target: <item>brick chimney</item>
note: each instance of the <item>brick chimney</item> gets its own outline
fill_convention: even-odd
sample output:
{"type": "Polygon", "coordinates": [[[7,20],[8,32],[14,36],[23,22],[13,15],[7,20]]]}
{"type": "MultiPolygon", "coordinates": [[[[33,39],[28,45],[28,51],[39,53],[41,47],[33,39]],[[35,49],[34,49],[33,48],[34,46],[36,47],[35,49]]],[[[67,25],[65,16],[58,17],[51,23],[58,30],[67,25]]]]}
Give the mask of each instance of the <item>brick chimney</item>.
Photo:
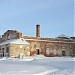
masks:
{"type": "Polygon", "coordinates": [[[38,23],[36,26],[36,37],[40,37],[40,25],[38,23]]]}

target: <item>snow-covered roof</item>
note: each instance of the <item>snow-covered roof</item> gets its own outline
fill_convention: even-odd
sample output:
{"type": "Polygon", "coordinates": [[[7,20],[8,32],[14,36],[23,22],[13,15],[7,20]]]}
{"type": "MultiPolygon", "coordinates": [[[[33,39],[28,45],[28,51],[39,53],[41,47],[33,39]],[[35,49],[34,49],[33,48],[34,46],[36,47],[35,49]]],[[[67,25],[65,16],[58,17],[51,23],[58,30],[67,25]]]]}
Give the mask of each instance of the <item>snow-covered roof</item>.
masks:
{"type": "Polygon", "coordinates": [[[22,44],[29,45],[29,43],[23,39],[12,39],[5,41],[0,44],[1,47],[1,45],[10,44],[22,44]]]}

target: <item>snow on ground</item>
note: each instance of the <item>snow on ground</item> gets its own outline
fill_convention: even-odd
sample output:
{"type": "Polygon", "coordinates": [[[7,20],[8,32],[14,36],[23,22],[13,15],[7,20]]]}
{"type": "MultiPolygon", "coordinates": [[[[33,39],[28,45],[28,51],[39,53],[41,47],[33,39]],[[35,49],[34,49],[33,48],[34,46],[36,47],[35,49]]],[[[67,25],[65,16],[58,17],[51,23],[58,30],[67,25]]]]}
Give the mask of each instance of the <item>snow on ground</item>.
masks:
{"type": "Polygon", "coordinates": [[[16,59],[18,58],[13,59],[4,57],[5,58],[0,59],[0,75],[75,75],[75,69],[74,71],[75,65],[75,58],[67,57],[45,57],[41,55],[37,55],[39,56],[26,57],[23,59],[16,59]]]}

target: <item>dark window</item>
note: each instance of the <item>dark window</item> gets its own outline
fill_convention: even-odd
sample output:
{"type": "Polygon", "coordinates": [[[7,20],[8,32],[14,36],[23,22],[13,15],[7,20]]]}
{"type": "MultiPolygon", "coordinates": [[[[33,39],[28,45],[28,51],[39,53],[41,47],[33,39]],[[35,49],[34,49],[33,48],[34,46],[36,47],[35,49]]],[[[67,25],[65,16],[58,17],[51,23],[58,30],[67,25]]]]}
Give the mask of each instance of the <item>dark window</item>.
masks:
{"type": "Polygon", "coordinates": [[[8,35],[9,37],[9,34],[8,35]]]}
{"type": "Polygon", "coordinates": [[[4,56],[4,48],[2,48],[3,54],[3,58],[4,56]]]}
{"type": "Polygon", "coordinates": [[[6,53],[9,53],[9,47],[6,48],[6,53]]]}
{"type": "Polygon", "coordinates": [[[4,50],[4,48],[1,49],[4,50]]]}

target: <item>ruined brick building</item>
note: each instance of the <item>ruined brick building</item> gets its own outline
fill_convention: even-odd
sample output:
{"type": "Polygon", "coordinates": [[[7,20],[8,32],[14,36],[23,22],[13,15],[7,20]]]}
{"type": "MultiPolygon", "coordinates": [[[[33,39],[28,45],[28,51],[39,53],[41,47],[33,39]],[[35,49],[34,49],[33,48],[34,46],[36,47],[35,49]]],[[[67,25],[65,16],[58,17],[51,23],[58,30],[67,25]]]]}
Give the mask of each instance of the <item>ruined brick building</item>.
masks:
{"type": "Polygon", "coordinates": [[[75,56],[75,37],[68,37],[64,35],[59,36],[56,38],[44,38],[40,37],[40,25],[36,25],[36,37],[23,36],[22,33],[15,30],[9,30],[5,32],[2,36],[1,38],[0,36],[0,56],[4,57],[5,56],[16,57],[20,56],[23,57],[27,56],[31,56],[35,54],[40,55],[38,54],[42,54],[46,56],[75,56]]]}

